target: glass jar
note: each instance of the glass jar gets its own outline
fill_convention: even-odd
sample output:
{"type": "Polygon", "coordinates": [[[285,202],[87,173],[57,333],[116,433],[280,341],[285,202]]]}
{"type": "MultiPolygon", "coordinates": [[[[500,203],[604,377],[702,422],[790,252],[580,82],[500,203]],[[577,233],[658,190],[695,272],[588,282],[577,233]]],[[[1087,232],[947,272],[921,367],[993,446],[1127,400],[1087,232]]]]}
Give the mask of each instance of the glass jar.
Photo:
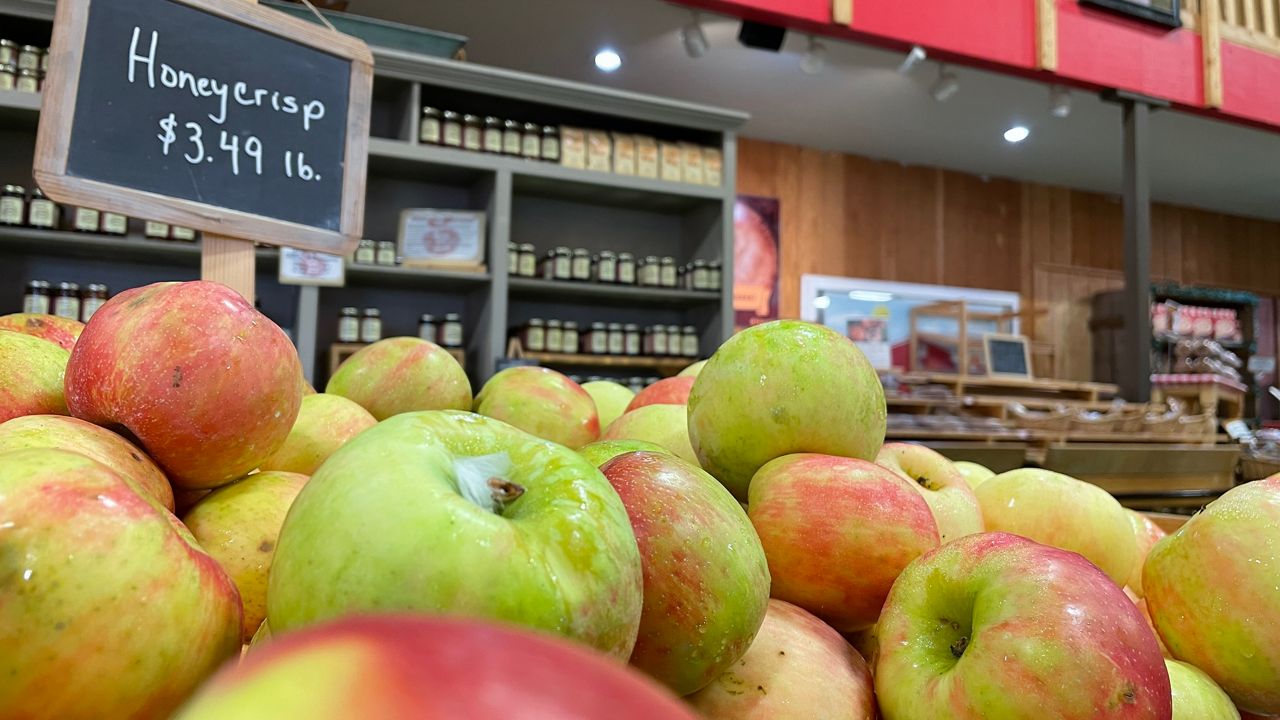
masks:
{"type": "Polygon", "coordinates": [[[675,325],[670,325],[666,327],[667,343],[666,354],[672,356],[678,356],[682,354],[682,332],[680,327],[675,325]]]}
{"type": "Polygon", "coordinates": [[[340,311],[337,327],[337,338],[340,343],[355,343],[360,341],[360,323],[359,312],[356,307],[344,307],[340,311]]]}
{"type": "Polygon", "coordinates": [[[51,309],[51,287],[49,282],[41,280],[32,280],[27,284],[23,300],[23,312],[30,314],[49,314],[51,309]]]}
{"type": "Polygon", "coordinates": [[[680,354],[685,357],[694,358],[699,357],[699,341],[696,328],[693,326],[684,326],[681,338],[681,350],[680,354]]]}
{"type": "Polygon", "coordinates": [[[513,242],[508,242],[508,273],[513,275],[518,274],[519,254],[519,246],[513,242]]]}
{"type": "Polygon", "coordinates": [[[72,227],[76,232],[91,233],[95,233],[99,231],[100,227],[100,212],[95,209],[84,207],[78,207],[74,210],[72,227]]]}
{"type": "Polygon", "coordinates": [[[359,331],[360,341],[364,343],[371,343],[379,341],[382,336],[382,322],[379,308],[366,308],[363,312],[363,316],[360,322],[359,331]]]}
{"type": "Polygon", "coordinates": [[[536,272],[537,259],[535,247],[531,244],[527,243],[519,244],[519,260],[516,267],[516,274],[522,277],[536,277],[536,272]]]}
{"type": "Polygon", "coordinates": [[[127,234],[128,228],[128,220],[127,216],[118,213],[103,211],[100,217],[100,228],[102,233],[115,236],[123,236],[127,234]]]}
{"type": "Polygon", "coordinates": [[[628,387],[632,392],[633,394],[637,394],[643,390],[646,386],[646,383],[644,377],[630,377],[627,383],[628,387]]]}
{"type": "Polygon", "coordinates": [[[695,260],[692,265],[691,278],[691,289],[695,290],[704,291],[710,289],[710,276],[708,264],[705,260],[695,260]]]}
{"type": "Polygon", "coordinates": [[[563,345],[563,333],[561,320],[551,319],[546,321],[545,340],[544,344],[548,352],[561,352],[563,345]]]}
{"type": "Polygon", "coordinates": [[[637,324],[629,323],[624,325],[623,329],[624,333],[624,354],[630,356],[638,356],[641,352],[641,335],[637,324]]]}
{"type": "Polygon", "coordinates": [[[469,114],[463,115],[462,126],[462,147],[467,150],[472,151],[481,151],[483,148],[481,123],[479,116],[469,114]]]}
{"type": "Polygon", "coordinates": [[[524,158],[536,160],[540,158],[541,152],[541,134],[539,126],[533,123],[525,123],[522,128],[523,132],[521,138],[521,154],[524,158]]]}
{"type": "Polygon", "coordinates": [[[458,113],[453,111],[445,111],[442,113],[441,136],[442,145],[458,148],[463,146],[463,129],[461,119],[458,113]]]}
{"type": "Polygon", "coordinates": [[[442,129],[441,114],[439,110],[433,107],[425,106],[422,110],[420,121],[419,141],[426,144],[439,145],[442,141],[442,129]]]}
{"type": "Polygon", "coordinates": [[[667,338],[665,326],[659,325],[655,325],[646,329],[646,341],[645,346],[646,354],[652,356],[665,356],[667,353],[667,338]]]}
{"type": "Polygon", "coordinates": [[[507,120],[503,123],[502,142],[502,152],[507,155],[518,156],[522,154],[522,139],[521,124],[513,120],[507,120]]]}
{"type": "Polygon", "coordinates": [[[718,260],[709,262],[708,271],[708,289],[714,291],[720,291],[722,288],[722,265],[721,261],[718,260]]]}
{"type": "Polygon", "coordinates": [[[33,74],[39,72],[41,65],[41,58],[43,54],[42,48],[30,45],[24,45],[19,50],[16,63],[19,70],[30,70],[33,74]]]}
{"type": "Polygon", "coordinates": [[[169,224],[161,222],[148,220],[144,224],[144,236],[148,239],[167,240],[170,232],[169,224]]]}
{"type": "Polygon", "coordinates": [[[661,265],[658,257],[650,255],[645,257],[641,265],[638,269],[639,286],[656,287],[661,284],[661,265]]]}
{"type": "Polygon", "coordinates": [[[677,271],[675,261],[673,257],[668,256],[661,258],[659,268],[659,283],[662,287],[669,288],[673,288],[677,287],[677,271]]]}
{"type": "Polygon", "coordinates": [[[0,90],[13,90],[16,85],[18,71],[16,65],[12,63],[0,63],[0,90]]]}
{"type": "Polygon", "coordinates": [[[438,344],[438,328],[434,316],[430,314],[421,314],[418,329],[418,337],[423,340],[433,343],[438,344]]]}
{"type": "Polygon", "coordinates": [[[58,213],[58,207],[53,201],[47,198],[39,188],[33,188],[28,206],[28,212],[27,223],[29,227],[52,230],[56,228],[58,213]]]}
{"type": "Polygon", "coordinates": [[[551,272],[547,279],[562,280],[570,280],[572,277],[572,254],[568,247],[560,246],[554,249],[551,254],[551,272]]]}
{"type": "Polygon", "coordinates": [[[526,352],[546,352],[546,343],[545,338],[546,334],[544,321],[539,318],[533,318],[528,321],[522,331],[521,344],[526,352]]]}
{"type": "Polygon", "coordinates": [[[625,337],[622,324],[618,323],[609,323],[607,327],[608,328],[607,343],[607,354],[614,355],[623,355],[625,350],[625,337]]]}
{"type": "Polygon", "coordinates": [[[584,345],[585,351],[590,354],[601,355],[606,354],[608,349],[608,333],[605,323],[601,322],[593,322],[590,326],[590,331],[587,333],[584,345]]]}
{"type": "Polygon", "coordinates": [[[502,153],[503,149],[503,139],[502,122],[496,117],[487,115],[484,119],[484,127],[482,139],[482,148],[484,152],[496,154],[502,153]]]}
{"type": "Polygon", "coordinates": [[[376,250],[375,261],[377,265],[388,266],[396,266],[396,248],[395,243],[388,241],[379,241],[376,245],[376,250]]]}
{"type": "Polygon", "coordinates": [[[577,248],[572,251],[571,270],[571,279],[578,281],[590,281],[592,272],[591,256],[588,250],[581,248],[577,248]]]}
{"type": "Polygon", "coordinates": [[[605,250],[600,252],[595,261],[595,270],[594,277],[597,282],[606,283],[616,283],[618,279],[617,276],[617,257],[615,253],[611,251],[605,250]]]}
{"type": "Polygon", "coordinates": [[[636,281],[636,272],[635,259],[632,253],[626,252],[620,252],[617,257],[617,281],[619,284],[634,285],[636,281]]]}
{"type": "Polygon", "coordinates": [[[50,55],[50,48],[44,48],[41,55],[40,65],[39,69],[42,77],[42,79],[47,75],[50,55]]]}
{"type": "Polygon", "coordinates": [[[33,93],[38,93],[40,88],[40,82],[38,70],[19,69],[15,80],[14,89],[20,92],[33,93]]]}
{"type": "Polygon", "coordinates": [[[26,207],[25,190],[22,186],[12,185],[4,185],[0,192],[0,225],[22,226],[26,219],[26,207]]]}
{"type": "Polygon", "coordinates": [[[14,64],[16,66],[19,50],[17,45],[14,41],[6,39],[0,39],[0,65],[14,64]]]}
{"type": "Polygon", "coordinates": [[[562,335],[561,352],[568,354],[574,354],[578,352],[579,346],[579,337],[578,326],[575,321],[567,321],[563,322],[562,335]]]}
{"type": "Polygon", "coordinates": [[[542,130],[540,154],[542,160],[556,163],[560,163],[560,133],[558,128],[554,126],[544,126],[542,130]]]}
{"type": "Polygon", "coordinates": [[[70,282],[59,282],[52,303],[54,315],[78,321],[81,314],[80,289],[78,284],[70,282]]]}
{"type": "Polygon", "coordinates": [[[81,298],[80,318],[80,322],[88,323],[92,317],[103,304],[105,304],[108,298],[108,288],[105,284],[94,283],[88,285],[81,298]]]}
{"type": "Polygon", "coordinates": [[[463,328],[459,313],[447,313],[444,317],[444,321],[441,327],[441,346],[448,348],[460,348],[463,344],[463,328]]]}
{"type": "Polygon", "coordinates": [[[194,229],[182,226],[172,225],[170,228],[170,236],[174,241],[189,242],[195,242],[196,238],[196,234],[194,229]]]}
{"type": "Polygon", "coordinates": [[[376,243],[370,239],[361,239],[358,243],[357,248],[354,254],[354,260],[355,264],[370,265],[376,264],[376,243]]]}

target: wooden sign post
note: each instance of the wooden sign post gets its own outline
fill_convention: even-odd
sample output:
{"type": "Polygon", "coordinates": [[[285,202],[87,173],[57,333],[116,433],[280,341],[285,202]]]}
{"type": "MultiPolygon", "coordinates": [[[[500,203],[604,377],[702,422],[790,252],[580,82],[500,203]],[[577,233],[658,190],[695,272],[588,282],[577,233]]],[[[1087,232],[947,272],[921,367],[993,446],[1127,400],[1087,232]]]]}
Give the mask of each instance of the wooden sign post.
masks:
{"type": "Polygon", "coordinates": [[[62,203],[87,206],[203,230],[202,278],[225,283],[253,300],[254,241],[347,256],[362,233],[373,60],[367,46],[359,40],[242,0],[59,0],[34,165],[34,179],[46,194],[62,203]]]}

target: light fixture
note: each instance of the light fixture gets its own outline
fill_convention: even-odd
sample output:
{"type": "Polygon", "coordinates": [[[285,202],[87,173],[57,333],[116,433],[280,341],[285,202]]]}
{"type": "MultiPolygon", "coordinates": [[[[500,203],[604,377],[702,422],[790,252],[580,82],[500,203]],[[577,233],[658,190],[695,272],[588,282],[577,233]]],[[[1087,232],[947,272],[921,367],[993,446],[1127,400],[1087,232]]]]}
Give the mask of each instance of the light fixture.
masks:
{"type": "Polygon", "coordinates": [[[898,73],[904,75],[908,74],[918,65],[927,59],[928,55],[925,49],[918,45],[914,45],[909,52],[906,57],[897,70],[898,73]]]}
{"type": "Polygon", "coordinates": [[[822,44],[813,36],[809,36],[807,51],[802,59],[800,66],[803,72],[810,75],[815,75],[821,73],[825,67],[826,63],[827,51],[826,47],[822,44]]]}
{"type": "Polygon", "coordinates": [[[854,290],[848,293],[850,300],[857,300],[869,302],[886,302],[891,301],[894,297],[893,293],[877,291],[854,290]]]}
{"type": "Polygon", "coordinates": [[[619,54],[612,49],[606,48],[596,53],[594,61],[597,68],[606,73],[610,73],[614,72],[620,68],[622,64],[622,60],[619,54]]]}
{"type": "Polygon", "coordinates": [[[700,16],[697,12],[693,12],[690,22],[683,27],[680,32],[686,54],[691,58],[700,58],[708,52],[710,45],[707,37],[701,25],[700,16]]]}
{"type": "Polygon", "coordinates": [[[825,309],[829,308],[831,301],[830,296],[820,296],[814,299],[813,304],[816,309],[825,309]]]}
{"type": "Polygon", "coordinates": [[[1065,118],[1070,115],[1072,108],[1072,100],[1069,89],[1060,85],[1055,85],[1050,88],[1050,114],[1056,118],[1065,118]]]}
{"type": "Polygon", "coordinates": [[[1006,141],[1012,144],[1020,143],[1028,138],[1030,134],[1030,130],[1026,127],[1021,125],[1017,125],[1008,129],[1003,136],[1006,141]]]}
{"type": "Polygon", "coordinates": [[[955,95],[960,89],[959,77],[947,69],[945,65],[940,64],[938,76],[931,88],[930,93],[937,102],[941,103],[945,102],[955,95]]]}

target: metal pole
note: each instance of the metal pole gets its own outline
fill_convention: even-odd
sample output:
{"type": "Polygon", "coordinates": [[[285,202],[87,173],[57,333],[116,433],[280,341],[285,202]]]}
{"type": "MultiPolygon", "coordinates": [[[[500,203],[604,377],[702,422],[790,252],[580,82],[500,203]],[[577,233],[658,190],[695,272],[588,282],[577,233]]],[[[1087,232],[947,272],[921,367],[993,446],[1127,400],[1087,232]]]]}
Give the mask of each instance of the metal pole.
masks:
{"type": "Polygon", "coordinates": [[[1150,269],[1151,238],[1149,152],[1149,104],[1127,97],[1123,102],[1124,145],[1123,158],[1124,256],[1124,321],[1126,348],[1121,366],[1120,385],[1126,398],[1137,403],[1150,400],[1152,336],[1150,313],[1151,292],[1150,269]]]}

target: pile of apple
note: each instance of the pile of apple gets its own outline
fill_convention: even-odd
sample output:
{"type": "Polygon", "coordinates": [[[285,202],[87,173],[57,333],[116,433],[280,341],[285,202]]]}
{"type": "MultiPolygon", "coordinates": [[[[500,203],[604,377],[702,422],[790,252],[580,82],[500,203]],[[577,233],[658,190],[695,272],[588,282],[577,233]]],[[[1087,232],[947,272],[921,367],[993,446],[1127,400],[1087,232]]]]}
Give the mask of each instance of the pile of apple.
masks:
{"type": "Polygon", "coordinates": [[[396,337],[367,346],[339,368],[321,395],[309,388],[285,333],[225,286],[193,281],[126,290],[102,307],[87,326],[35,314],[0,317],[0,718],[319,719],[329,718],[894,720],[1108,718],[1180,720],[1280,716],[1280,477],[1238,486],[1170,536],[1095,486],[1045,470],[1023,469],[997,475],[915,445],[885,442],[885,401],[876,373],[852,343],[824,327],[782,320],[739,333],[707,360],[636,395],[612,382],[577,384],[549,369],[519,366],[494,375],[474,398],[465,373],[447,352],[426,341],[396,337]]]}

